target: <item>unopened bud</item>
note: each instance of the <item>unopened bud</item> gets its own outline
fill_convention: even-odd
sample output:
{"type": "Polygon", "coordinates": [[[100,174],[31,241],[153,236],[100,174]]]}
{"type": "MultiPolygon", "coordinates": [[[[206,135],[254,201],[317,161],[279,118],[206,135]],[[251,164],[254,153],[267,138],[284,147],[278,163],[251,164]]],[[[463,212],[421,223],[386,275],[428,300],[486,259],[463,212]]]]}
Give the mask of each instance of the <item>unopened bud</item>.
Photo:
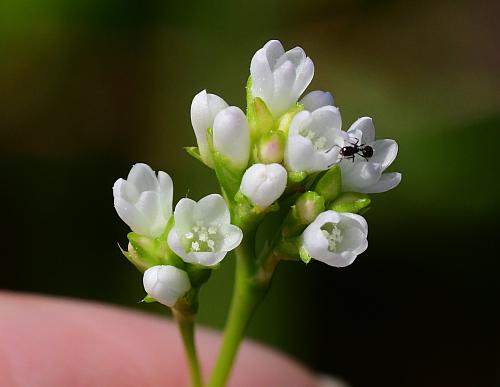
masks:
{"type": "Polygon", "coordinates": [[[280,163],[283,159],[286,140],[283,132],[276,132],[271,134],[265,135],[261,138],[258,150],[258,158],[261,162],[265,164],[276,163],[280,163]]]}
{"type": "Polygon", "coordinates": [[[272,163],[274,164],[255,164],[248,168],[243,176],[240,187],[240,191],[254,204],[263,209],[268,207],[282,195],[286,187],[287,181],[287,173],[284,167],[279,164],[272,163]]]}
{"type": "Polygon", "coordinates": [[[144,288],[149,295],[162,304],[171,307],[177,303],[178,299],[184,296],[191,287],[189,278],[186,272],[177,268],[178,267],[167,265],[157,265],[159,266],[154,266],[145,271],[143,278],[143,282],[144,288]]]}
{"type": "Polygon", "coordinates": [[[296,201],[294,207],[293,205],[285,220],[283,228],[283,235],[286,237],[294,236],[300,234],[319,214],[325,210],[325,201],[323,197],[317,193],[312,191],[309,191],[302,194],[296,201]]]}
{"type": "Polygon", "coordinates": [[[338,197],[341,192],[342,187],[342,183],[341,170],[339,165],[334,165],[321,177],[315,186],[314,189],[317,193],[324,197],[325,201],[328,202],[338,197]]]}
{"type": "Polygon", "coordinates": [[[371,200],[369,196],[365,194],[361,193],[351,192],[345,192],[333,201],[329,207],[329,209],[339,212],[347,212],[351,213],[360,214],[364,213],[368,210],[371,200]]]}

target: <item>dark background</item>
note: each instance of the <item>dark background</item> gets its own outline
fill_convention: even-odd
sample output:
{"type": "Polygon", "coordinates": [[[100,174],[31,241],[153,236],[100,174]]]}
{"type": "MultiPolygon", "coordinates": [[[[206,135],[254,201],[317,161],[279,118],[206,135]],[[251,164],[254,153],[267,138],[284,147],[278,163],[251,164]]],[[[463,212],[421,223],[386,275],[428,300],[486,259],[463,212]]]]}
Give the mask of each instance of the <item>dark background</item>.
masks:
{"type": "MultiPolygon", "coordinates": [[[[146,162],[173,175],[176,200],[188,193],[195,200],[218,189],[214,178],[207,170],[185,154],[181,147],[195,143],[189,120],[190,99],[203,87],[244,108],[244,88],[252,54],[272,37],[280,39],[287,49],[300,44],[315,63],[316,73],[310,89],[331,90],[342,113],[345,129],[360,115],[373,116],[380,138],[396,138],[401,150],[392,170],[403,172],[403,183],[389,194],[373,195],[374,207],[366,216],[370,225],[370,249],[348,268],[337,269],[315,262],[307,266],[290,262],[279,266],[272,289],[249,328],[249,336],[283,350],[318,371],[337,375],[356,386],[500,386],[498,244],[499,195],[500,63],[498,16],[500,9],[495,1],[321,1],[184,2],[173,5],[164,1],[130,2],[108,0],[36,1],[3,0],[0,4],[0,129],[2,248],[0,274],[0,288],[62,295],[103,301],[158,313],[160,308],[135,303],[143,297],[141,276],[120,254],[116,242],[126,245],[127,228],[113,211],[111,186],[118,177],[125,177],[134,162],[146,162]]],[[[199,319],[202,324],[222,328],[231,292],[233,261],[229,256],[203,291],[199,319]]]]}

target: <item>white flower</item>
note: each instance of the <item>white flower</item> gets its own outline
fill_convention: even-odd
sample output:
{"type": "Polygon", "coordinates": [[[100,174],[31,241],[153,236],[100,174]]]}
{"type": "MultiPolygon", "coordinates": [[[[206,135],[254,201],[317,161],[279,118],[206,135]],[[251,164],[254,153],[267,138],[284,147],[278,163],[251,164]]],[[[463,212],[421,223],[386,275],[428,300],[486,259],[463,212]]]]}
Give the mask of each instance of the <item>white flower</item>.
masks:
{"type": "Polygon", "coordinates": [[[177,204],[174,211],[175,226],[168,235],[168,244],[173,251],[186,262],[207,266],[211,266],[220,262],[227,253],[239,245],[243,236],[242,231],[236,226],[230,224],[230,212],[222,196],[218,194],[212,194],[203,198],[198,202],[185,198],[181,199],[177,204]]]}
{"type": "Polygon", "coordinates": [[[287,181],[287,171],[279,164],[274,163],[272,164],[255,164],[246,170],[243,176],[240,187],[240,191],[253,203],[263,209],[268,207],[282,195],[286,187],[287,181]]]}
{"type": "Polygon", "coordinates": [[[307,57],[302,48],[297,47],[285,52],[281,43],[276,40],[271,40],[255,53],[252,59],[250,69],[252,80],[252,93],[253,97],[260,97],[264,101],[271,112],[275,117],[279,117],[295,104],[300,96],[304,91],[312,80],[314,72],[314,65],[310,58],[307,57]]]}
{"type": "Polygon", "coordinates": [[[326,106],[333,106],[334,102],[333,97],[331,93],[322,91],[321,90],[317,90],[309,93],[302,98],[302,99],[298,102],[304,106],[304,110],[313,111],[321,107],[326,106]]]}
{"type": "Polygon", "coordinates": [[[318,215],[314,221],[304,231],[302,237],[303,246],[307,253],[313,258],[335,267],[342,267],[350,265],[355,259],[360,254],[366,250],[368,245],[367,239],[368,229],[367,223],[363,217],[352,213],[341,213],[330,210],[318,215]]]}
{"type": "Polygon", "coordinates": [[[296,172],[304,171],[310,173],[325,170],[340,160],[339,156],[339,152],[344,143],[344,135],[341,130],[341,118],[339,109],[333,106],[324,106],[312,112],[306,111],[301,111],[295,115],[290,126],[285,153],[285,164],[288,170],[296,172]]]}
{"type": "Polygon", "coordinates": [[[344,145],[348,147],[348,143],[370,146],[373,150],[373,156],[365,159],[360,155],[355,155],[353,160],[344,158],[340,164],[342,171],[342,181],[343,191],[352,191],[364,193],[378,193],[387,191],[397,186],[401,180],[401,173],[383,173],[388,166],[393,162],[396,157],[398,150],[398,144],[393,140],[389,139],[375,140],[375,129],[371,117],[362,117],[352,124],[347,133],[348,139],[344,145]]]}
{"type": "Polygon", "coordinates": [[[149,268],[144,272],[143,281],[144,288],[149,295],[162,304],[171,307],[175,305],[179,298],[183,297],[191,287],[189,278],[186,272],[177,268],[178,267],[167,265],[160,265],[149,268]]]}
{"type": "Polygon", "coordinates": [[[207,129],[213,127],[214,120],[217,114],[228,105],[223,99],[216,95],[207,93],[205,89],[194,96],[191,106],[191,121],[196,137],[200,154],[202,159],[208,166],[213,167],[212,157],[207,144],[206,135],[207,129]]]}
{"type": "Polygon", "coordinates": [[[139,163],[133,166],[126,180],[120,178],[115,183],[113,187],[114,205],[117,212],[121,219],[136,233],[152,238],[160,236],[165,230],[168,221],[172,213],[173,182],[169,175],[163,171],[159,171],[157,177],[153,171],[147,164],[139,163]]]}
{"type": "Polygon", "coordinates": [[[239,169],[246,168],[250,154],[250,132],[246,117],[242,110],[234,106],[230,106],[220,111],[216,116],[213,125],[213,140],[214,148],[223,155],[229,158],[235,167],[239,169]]]}

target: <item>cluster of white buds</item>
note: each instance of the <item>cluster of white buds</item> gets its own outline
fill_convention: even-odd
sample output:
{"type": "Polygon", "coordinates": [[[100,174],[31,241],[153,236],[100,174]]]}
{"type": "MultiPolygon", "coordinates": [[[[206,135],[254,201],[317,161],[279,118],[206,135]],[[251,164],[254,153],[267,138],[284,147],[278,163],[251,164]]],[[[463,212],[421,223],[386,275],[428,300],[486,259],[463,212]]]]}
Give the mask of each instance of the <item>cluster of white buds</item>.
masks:
{"type": "Polygon", "coordinates": [[[400,173],[384,173],[397,156],[398,147],[394,140],[376,140],[373,122],[369,117],[361,117],[346,131],[342,131],[342,121],[339,108],[335,106],[332,93],[316,89],[300,99],[314,76],[314,64],[299,46],[286,52],[279,41],[271,40],[255,53],[250,63],[250,76],[247,88],[247,114],[238,107],[229,105],[219,96],[202,91],[194,96],[191,106],[191,119],[198,147],[187,149],[190,153],[216,172],[224,195],[211,194],[196,202],[187,198],[180,200],[172,213],[173,184],[169,175],[163,172],[156,174],[145,164],[135,164],[126,180],[120,178],[113,187],[115,207],[120,216],[134,232],[130,234],[129,259],[145,268],[144,285],[149,296],[171,307],[193,287],[190,269],[201,267],[213,268],[243,240],[246,221],[258,224],[268,212],[273,211],[285,202],[292,205],[281,228],[283,254],[299,257],[307,263],[311,258],[339,267],[348,265],[367,248],[367,222],[358,214],[367,210],[371,199],[365,194],[384,192],[397,186],[401,179],[400,173]],[[231,214],[237,218],[236,225],[231,224],[231,214]]]}

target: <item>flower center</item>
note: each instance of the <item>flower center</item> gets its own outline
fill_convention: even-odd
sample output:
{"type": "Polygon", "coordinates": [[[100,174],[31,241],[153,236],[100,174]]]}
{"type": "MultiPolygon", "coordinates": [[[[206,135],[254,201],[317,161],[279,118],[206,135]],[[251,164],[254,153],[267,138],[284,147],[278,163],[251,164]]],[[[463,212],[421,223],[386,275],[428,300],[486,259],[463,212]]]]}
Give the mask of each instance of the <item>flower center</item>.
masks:
{"type": "Polygon", "coordinates": [[[191,231],[186,232],[183,236],[184,242],[184,246],[187,247],[188,252],[214,252],[216,248],[216,245],[219,240],[219,229],[217,225],[212,224],[207,226],[203,221],[197,221],[195,226],[191,227],[191,231]]]}
{"type": "Polygon", "coordinates": [[[343,238],[341,230],[338,228],[337,224],[330,222],[324,224],[321,228],[321,230],[325,238],[327,239],[328,243],[328,249],[330,252],[334,252],[336,248],[338,243],[342,242],[343,238]]]}
{"type": "Polygon", "coordinates": [[[322,151],[326,149],[327,142],[327,138],[323,136],[318,136],[315,132],[308,128],[302,128],[299,132],[300,135],[310,140],[314,147],[316,151],[322,151]]]}

